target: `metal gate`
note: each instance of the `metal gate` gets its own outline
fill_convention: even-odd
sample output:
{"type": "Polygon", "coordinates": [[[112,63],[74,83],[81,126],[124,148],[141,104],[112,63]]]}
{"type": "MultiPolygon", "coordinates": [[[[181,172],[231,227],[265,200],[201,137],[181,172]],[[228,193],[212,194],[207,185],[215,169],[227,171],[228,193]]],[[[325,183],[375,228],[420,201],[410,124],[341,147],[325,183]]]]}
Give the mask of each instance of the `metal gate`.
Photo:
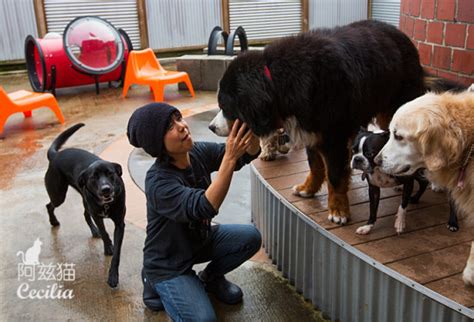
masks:
{"type": "Polygon", "coordinates": [[[258,40],[278,38],[298,33],[302,31],[302,5],[301,0],[275,0],[271,1],[261,0],[248,1],[242,0],[229,0],[229,22],[231,31],[235,30],[238,26],[242,26],[245,30],[249,40],[258,40]]]}
{"type": "Polygon", "coordinates": [[[137,4],[137,0],[118,0],[112,1],[90,0],[44,0],[44,6],[47,28],[48,32],[56,32],[62,34],[67,24],[76,17],[83,16],[98,16],[105,19],[111,23],[117,28],[121,28],[126,31],[132,42],[134,49],[138,49],[141,47],[140,42],[140,35],[137,4]]]}
{"type": "Polygon", "coordinates": [[[399,28],[400,10],[400,0],[372,0],[371,9],[371,18],[389,23],[399,28]]]}
{"type": "Polygon", "coordinates": [[[27,35],[31,34],[32,35],[37,36],[36,18],[33,3],[31,0],[2,0],[0,3],[0,62],[7,61],[24,60],[24,41],[27,35]]]}
{"type": "Polygon", "coordinates": [[[367,0],[309,0],[309,25],[310,29],[323,27],[328,28],[349,24],[349,23],[360,20],[367,19],[368,5],[367,0]]]}

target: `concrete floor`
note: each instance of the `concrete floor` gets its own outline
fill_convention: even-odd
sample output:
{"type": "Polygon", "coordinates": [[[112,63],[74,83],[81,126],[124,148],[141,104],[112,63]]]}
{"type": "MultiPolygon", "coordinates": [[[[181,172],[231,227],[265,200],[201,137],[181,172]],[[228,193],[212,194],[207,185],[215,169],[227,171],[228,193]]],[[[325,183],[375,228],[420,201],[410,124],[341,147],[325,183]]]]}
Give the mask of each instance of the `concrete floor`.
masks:
{"type": "MultiPolygon", "coordinates": [[[[65,203],[55,211],[62,226],[51,229],[44,205],[49,201],[42,182],[47,165],[46,152],[53,139],[64,129],[78,122],[83,122],[87,125],[68,141],[67,146],[83,148],[104,157],[114,155],[110,150],[115,145],[114,152],[127,156],[132,149],[124,145],[125,128],[130,115],[136,107],[151,102],[152,98],[145,87],[132,88],[127,99],[121,99],[121,89],[102,87],[100,95],[96,97],[93,86],[58,91],[58,100],[66,119],[66,125],[59,125],[48,109],[34,110],[32,118],[24,119],[22,114],[13,115],[8,121],[0,139],[0,207],[2,216],[0,254],[0,321],[98,320],[105,321],[151,320],[162,321],[169,320],[164,312],[154,313],[144,308],[141,299],[142,286],[138,275],[141,267],[144,236],[144,199],[131,180],[125,180],[127,192],[132,191],[127,199],[127,225],[120,266],[120,283],[118,289],[110,289],[105,282],[110,261],[110,257],[105,257],[101,240],[91,238],[90,233],[82,215],[83,210],[80,196],[71,189],[65,203]],[[20,299],[17,293],[20,284],[27,283],[30,291],[35,288],[40,294],[50,293],[55,283],[49,275],[37,275],[30,281],[19,273],[25,273],[18,251],[26,252],[38,237],[42,243],[38,261],[43,268],[65,264],[74,264],[74,278],[59,284],[64,294],[73,293],[73,299],[20,299]]],[[[253,260],[229,274],[230,279],[242,286],[245,295],[243,305],[227,306],[214,302],[219,320],[226,321],[313,321],[321,319],[320,315],[282,278],[271,264],[253,260]]],[[[216,108],[215,93],[197,93],[196,99],[191,99],[186,91],[178,92],[175,87],[169,87],[165,95],[166,102],[176,106],[187,116],[216,108]]],[[[26,74],[0,75],[0,84],[7,92],[30,88],[26,74]]],[[[114,227],[107,221],[107,228],[110,234],[114,227]]],[[[127,169],[126,159],[121,165],[127,169]]]]}

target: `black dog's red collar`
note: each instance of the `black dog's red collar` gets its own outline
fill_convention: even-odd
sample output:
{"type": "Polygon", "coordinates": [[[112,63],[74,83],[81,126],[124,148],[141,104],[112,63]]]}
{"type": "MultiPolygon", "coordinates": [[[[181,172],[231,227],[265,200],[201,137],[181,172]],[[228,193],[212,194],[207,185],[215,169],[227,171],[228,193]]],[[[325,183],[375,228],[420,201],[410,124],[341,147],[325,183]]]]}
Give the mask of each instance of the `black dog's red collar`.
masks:
{"type": "Polygon", "coordinates": [[[264,68],[264,72],[266,77],[271,81],[272,81],[272,77],[269,69],[268,66],[265,65],[264,68]]]}

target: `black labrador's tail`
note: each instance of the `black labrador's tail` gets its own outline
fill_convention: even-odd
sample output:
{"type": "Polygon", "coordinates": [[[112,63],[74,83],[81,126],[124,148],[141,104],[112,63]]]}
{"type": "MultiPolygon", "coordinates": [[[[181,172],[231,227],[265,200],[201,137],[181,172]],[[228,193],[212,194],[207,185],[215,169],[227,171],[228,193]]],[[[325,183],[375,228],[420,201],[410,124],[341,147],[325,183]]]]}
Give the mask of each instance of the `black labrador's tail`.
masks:
{"type": "Polygon", "coordinates": [[[79,129],[85,125],[84,123],[79,123],[69,128],[60,134],[53,142],[48,150],[47,155],[48,160],[50,161],[54,159],[59,149],[60,149],[70,136],[71,136],[79,129]]]}
{"type": "Polygon", "coordinates": [[[436,76],[430,75],[425,69],[424,74],[424,80],[425,90],[430,92],[441,93],[448,91],[455,93],[466,91],[468,87],[464,85],[455,81],[436,76]]]}

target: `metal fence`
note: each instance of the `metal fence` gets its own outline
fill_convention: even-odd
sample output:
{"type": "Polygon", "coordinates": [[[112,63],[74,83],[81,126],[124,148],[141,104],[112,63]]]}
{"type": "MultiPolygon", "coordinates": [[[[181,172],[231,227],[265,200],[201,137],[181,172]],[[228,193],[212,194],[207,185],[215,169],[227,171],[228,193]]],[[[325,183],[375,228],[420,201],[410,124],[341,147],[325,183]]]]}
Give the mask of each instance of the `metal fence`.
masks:
{"type": "Polygon", "coordinates": [[[81,16],[99,16],[105,19],[111,23],[117,28],[121,28],[125,30],[130,38],[135,49],[140,49],[140,33],[138,21],[137,6],[136,0],[116,0],[112,1],[96,0],[44,0],[44,5],[47,27],[48,32],[54,32],[62,34],[67,24],[75,18],[81,16]]]}
{"type": "Polygon", "coordinates": [[[230,31],[235,30],[238,26],[242,26],[245,30],[249,40],[273,39],[287,36],[298,33],[302,31],[302,2],[299,0],[256,0],[252,1],[244,0],[229,0],[229,17],[230,31]]]}
{"type": "Polygon", "coordinates": [[[344,25],[355,21],[367,19],[368,9],[368,0],[309,0],[309,28],[311,29],[323,27],[332,27],[340,25],[344,25]]]}
{"type": "Polygon", "coordinates": [[[400,0],[372,0],[372,19],[380,20],[391,24],[399,28],[400,10],[400,0]]]}
{"type": "MultiPolygon", "coordinates": [[[[149,47],[156,50],[162,50],[180,48],[184,49],[206,45],[210,33],[214,26],[223,26],[223,9],[221,0],[145,0],[149,47]]],[[[249,39],[272,39],[296,33],[302,30],[302,2],[298,0],[229,0],[229,22],[231,31],[241,24],[246,30],[249,39]]],[[[75,17],[81,15],[100,15],[115,25],[127,31],[135,48],[140,48],[140,34],[136,0],[44,0],[44,5],[47,27],[50,32],[62,32],[66,24],[75,17]]],[[[37,36],[37,28],[33,0],[1,0],[0,5],[0,31],[3,35],[0,39],[0,61],[17,60],[24,60],[23,45],[25,37],[29,34],[37,36]]],[[[308,28],[331,27],[367,18],[368,0],[308,0],[308,28]]],[[[395,24],[397,19],[393,13],[399,9],[399,0],[373,0],[372,8],[375,17],[395,24]]]]}
{"type": "Polygon", "coordinates": [[[222,25],[221,19],[222,15],[221,0],[184,0],[180,1],[172,0],[147,0],[146,5],[148,34],[149,46],[154,49],[175,48],[201,46],[207,44],[210,33],[215,26],[222,25]]]}
{"type": "Polygon", "coordinates": [[[33,0],[1,0],[0,5],[0,61],[5,61],[24,60],[24,41],[27,35],[31,34],[32,35],[37,36],[37,28],[33,0]]]}

